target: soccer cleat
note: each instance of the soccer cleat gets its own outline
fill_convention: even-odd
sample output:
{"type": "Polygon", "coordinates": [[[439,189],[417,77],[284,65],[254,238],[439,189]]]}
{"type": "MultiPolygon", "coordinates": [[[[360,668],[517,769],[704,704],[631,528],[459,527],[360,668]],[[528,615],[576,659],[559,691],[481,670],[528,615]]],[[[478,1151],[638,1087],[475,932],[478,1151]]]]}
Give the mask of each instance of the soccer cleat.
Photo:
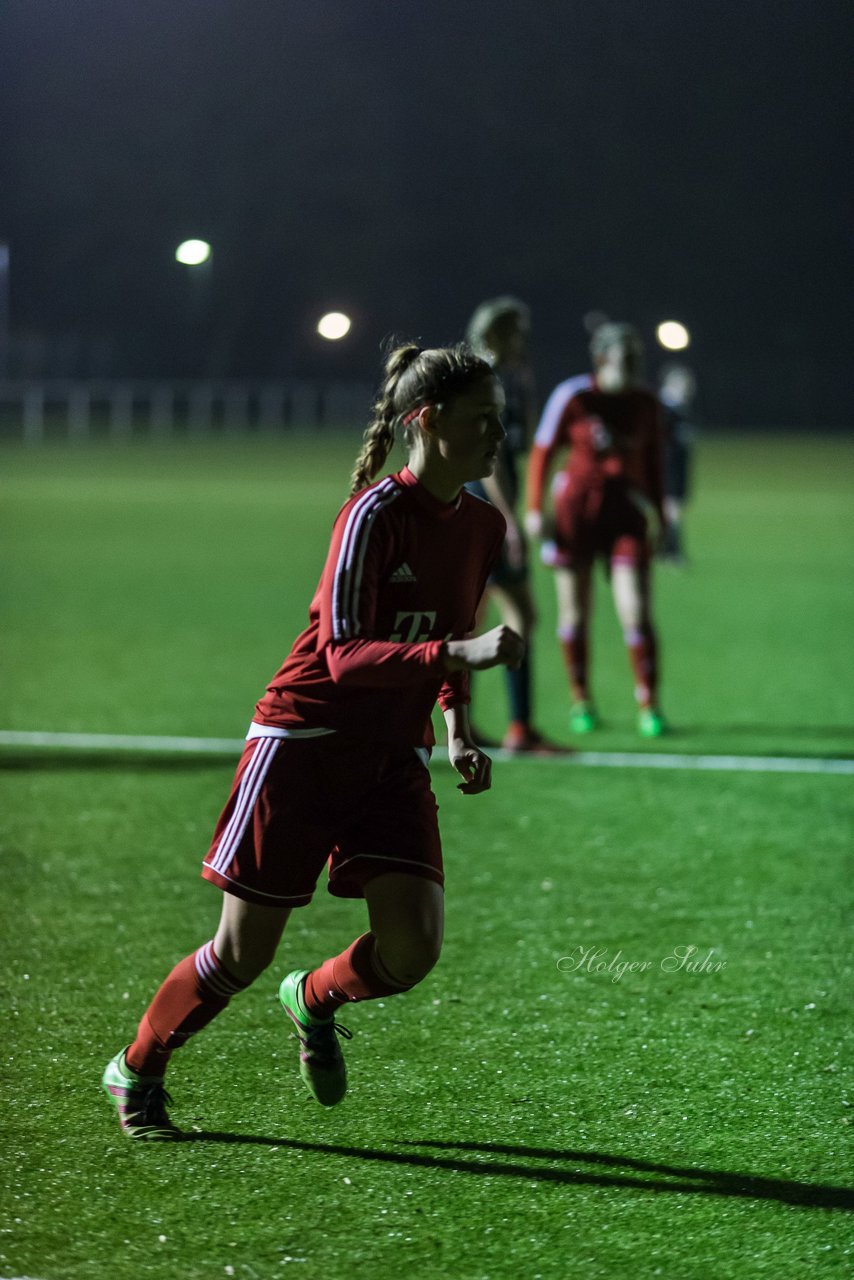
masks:
{"type": "Polygon", "coordinates": [[[144,1141],[177,1141],[184,1136],[171,1121],[165,1108],[172,1100],[164,1087],[162,1078],[139,1076],[128,1067],[125,1060],[126,1050],[121,1050],[107,1065],[102,1078],[102,1087],[115,1106],[122,1129],[132,1139],[144,1141]]]}
{"type": "Polygon", "coordinates": [[[571,749],[551,742],[538,731],[523,721],[512,721],[501,744],[504,749],[509,751],[544,756],[550,756],[571,753],[571,749]]]}
{"type": "Polygon", "coordinates": [[[309,971],[297,969],[285,977],[279,987],[279,999],[284,1011],[294,1023],[301,1048],[300,1061],[300,1075],[317,1102],[329,1108],[341,1101],[347,1090],[346,1066],[336,1035],[349,1040],[353,1034],[330,1018],[321,1020],[308,1013],[303,1002],[304,983],[309,971]]]}
{"type": "Polygon", "coordinates": [[[571,731],[576,734],[586,734],[592,732],[601,726],[599,718],[592,704],[588,702],[577,702],[571,707],[569,726],[571,731]]]}
{"type": "Polygon", "coordinates": [[[660,711],[653,707],[641,708],[638,714],[638,729],[641,736],[649,738],[659,737],[667,732],[667,725],[660,711]]]}

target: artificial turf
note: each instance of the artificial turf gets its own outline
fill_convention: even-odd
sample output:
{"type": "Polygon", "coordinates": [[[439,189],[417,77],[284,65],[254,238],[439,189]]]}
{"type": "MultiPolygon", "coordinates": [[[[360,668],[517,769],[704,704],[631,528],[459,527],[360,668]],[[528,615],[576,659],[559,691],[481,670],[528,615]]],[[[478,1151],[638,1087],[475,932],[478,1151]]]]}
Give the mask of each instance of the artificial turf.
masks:
{"type": "MultiPolygon", "coordinates": [[[[52,1280],[289,1276],[496,1280],[508,1277],[713,1280],[848,1274],[851,1157],[845,1047],[850,980],[845,934],[852,810],[850,778],[820,775],[584,769],[564,762],[499,763],[490,796],[461,798],[439,752],[434,767],[448,871],[446,947],[436,972],[408,996],[349,1008],[351,1096],[328,1112],[305,1095],[296,1070],[296,1048],[274,997],[281,972],[319,961],[363,930],[363,907],[325,895],[291,918],[276,967],[174,1059],[172,1114],[193,1141],[145,1148],[125,1141],[98,1083],[106,1059],[128,1041],[151,993],[174,962],[212,935],[219,894],[198,878],[198,864],[231,781],[231,759],[10,750],[0,751],[4,872],[3,983],[9,1015],[2,1086],[6,1149],[0,1275],[52,1280]],[[667,958],[691,945],[696,971],[667,958]]],[[[289,440],[5,452],[4,540],[16,540],[3,615],[8,694],[2,729],[241,736],[257,695],[303,622],[353,442],[289,440]]],[[[708,438],[701,447],[697,496],[688,521],[690,569],[657,575],[672,739],[646,746],[634,734],[628,673],[601,585],[596,631],[596,678],[606,726],[585,748],[828,756],[852,753],[846,577],[851,451],[836,440],[708,438]]],[[[560,737],[567,712],[547,578],[536,571],[544,623],[537,653],[541,724],[560,737]]],[[[478,717],[496,733],[505,714],[500,677],[478,681],[478,717]]]]}

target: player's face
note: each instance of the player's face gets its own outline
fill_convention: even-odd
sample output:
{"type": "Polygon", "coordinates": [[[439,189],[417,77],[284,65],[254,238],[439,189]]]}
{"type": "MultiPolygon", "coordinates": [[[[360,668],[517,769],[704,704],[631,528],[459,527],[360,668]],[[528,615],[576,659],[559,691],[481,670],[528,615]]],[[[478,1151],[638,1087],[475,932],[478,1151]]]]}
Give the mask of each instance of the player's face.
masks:
{"type": "Polygon", "coordinates": [[[644,351],[641,343],[633,338],[610,345],[598,358],[596,366],[596,380],[603,391],[617,393],[628,390],[640,384],[643,376],[643,361],[644,351]]]}
{"type": "Polygon", "coordinates": [[[512,365],[524,363],[528,353],[528,330],[518,317],[514,315],[501,319],[487,335],[487,344],[493,355],[496,363],[500,365],[512,365]]]}
{"type": "Polygon", "coordinates": [[[504,392],[497,378],[487,376],[467,391],[442,406],[436,416],[433,428],[435,443],[444,462],[459,483],[482,478],[492,474],[505,433],[501,418],[504,407],[504,392]]]}

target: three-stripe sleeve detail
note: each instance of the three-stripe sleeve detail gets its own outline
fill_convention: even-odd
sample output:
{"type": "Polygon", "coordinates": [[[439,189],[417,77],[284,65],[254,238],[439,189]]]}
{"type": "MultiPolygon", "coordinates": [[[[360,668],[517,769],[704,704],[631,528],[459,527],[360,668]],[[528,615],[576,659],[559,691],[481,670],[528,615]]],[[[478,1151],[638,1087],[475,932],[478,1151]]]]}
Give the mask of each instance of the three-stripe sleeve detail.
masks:
{"type": "Polygon", "coordinates": [[[389,477],[360,496],[349,511],[334,572],[332,588],[332,624],[333,638],[339,641],[356,638],[360,630],[359,613],[360,595],[365,558],[374,521],[378,513],[400,496],[402,490],[393,477],[389,477]]]}

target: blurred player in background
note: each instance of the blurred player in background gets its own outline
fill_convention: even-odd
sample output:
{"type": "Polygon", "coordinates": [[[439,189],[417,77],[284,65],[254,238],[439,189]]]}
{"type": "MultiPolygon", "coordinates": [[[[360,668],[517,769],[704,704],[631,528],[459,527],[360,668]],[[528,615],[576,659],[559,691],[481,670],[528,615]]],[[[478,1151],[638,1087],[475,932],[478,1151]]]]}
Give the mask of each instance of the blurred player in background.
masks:
{"type": "MultiPolygon", "coordinates": [[[[135,1040],[108,1063],[102,1082],[130,1138],[169,1141],[181,1136],[169,1118],[163,1077],[172,1053],[211,1021],[272,962],[291,910],[308,904],[326,864],[331,894],[366,900],[369,928],[347,948],[312,970],[293,970],[279,985],[279,999],[301,1042],[301,1076],[317,1102],[330,1107],[343,1098],[348,1081],[337,1035],[351,1036],[333,1020],[342,1004],[404,993],[425,977],[439,958],[443,929],[443,869],[436,806],[426,765],[433,739],[431,713],[437,699],[445,714],[450,760],[465,795],[481,794],[491,785],[491,762],[472,739],[468,719],[468,671],[519,665],[525,648],[520,637],[504,625],[468,639],[489,573],[500,555],[506,525],[497,510],[464,491],[465,482],[492,474],[503,438],[503,390],[491,367],[465,347],[425,350],[410,344],[390,353],[384,383],[353,474],[350,495],[334,523],[330,548],[306,628],[258,704],[228,800],[201,873],[224,892],[220,924],[214,937],[172,969],[141,1020],[135,1040]],[[400,431],[408,448],[408,466],[376,483],[400,431]]],[[[263,1087],[279,1092],[274,1071],[268,1070],[263,1087]]]]}
{"type": "Polygon", "coordinates": [[[669,363],[660,368],[658,394],[664,410],[665,443],[664,456],[664,510],[666,522],[659,558],[668,563],[683,567],[686,562],[683,541],[683,516],[691,485],[692,459],[696,430],[692,422],[692,409],[696,393],[696,379],[691,369],[679,363],[669,363]]]}
{"type": "Polygon", "coordinates": [[[554,568],[558,603],[559,636],[569,675],[573,699],[569,727],[576,733],[589,733],[600,725],[589,682],[589,634],[593,597],[593,566],[601,555],[609,568],[614,601],[634,675],[640,734],[657,738],[666,728],[658,703],[658,645],[652,616],[651,561],[664,527],[661,410],[655,397],[641,385],[644,349],[638,333],[631,325],[607,322],[595,329],[590,342],[595,374],[572,378],[560,384],[549,398],[537,430],[529,466],[526,525],[531,535],[544,537],[543,559],[554,568]],[[543,517],[550,470],[559,450],[570,449],[566,467],[555,479],[552,518],[543,517]]]}
{"type": "Polygon", "coordinates": [[[507,530],[501,556],[490,577],[480,616],[485,616],[488,599],[495,601],[503,621],[526,641],[526,653],[518,669],[505,669],[511,720],[502,744],[507,749],[549,754],[562,750],[548,741],[532,724],[532,666],[531,637],[538,618],[532,594],[525,533],[518,509],[521,485],[520,468],[536,424],[537,411],[535,383],[529,359],[530,311],[526,304],[509,295],[483,302],[472,315],[467,331],[467,343],[491,366],[501,382],[505,397],[504,424],[506,435],[493,474],[466,485],[470,491],[494,504],[505,518],[507,530]]]}

